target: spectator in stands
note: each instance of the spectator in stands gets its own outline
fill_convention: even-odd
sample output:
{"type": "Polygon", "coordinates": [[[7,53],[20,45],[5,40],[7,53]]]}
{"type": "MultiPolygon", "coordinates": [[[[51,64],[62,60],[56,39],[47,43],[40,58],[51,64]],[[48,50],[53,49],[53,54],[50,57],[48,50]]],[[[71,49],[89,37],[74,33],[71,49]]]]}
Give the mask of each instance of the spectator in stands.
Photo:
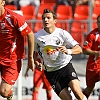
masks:
{"type": "Polygon", "coordinates": [[[91,2],[94,9],[95,4],[95,0],[89,0],[91,1],[87,0],[78,0],[76,4],[76,6],[81,5],[89,5],[89,2],[91,2]]]}
{"type": "MultiPolygon", "coordinates": [[[[36,68],[38,67],[35,67],[34,72],[33,76],[34,74],[33,78],[34,76],[33,80],[34,78],[33,83],[34,86],[33,89],[32,99],[33,98],[32,100],[38,100],[38,96],[40,87],[43,82],[43,87],[46,91],[47,96],[47,100],[52,100],[52,88],[50,84],[46,78],[45,74],[44,73],[44,69],[41,70],[43,71],[40,71],[36,68]]],[[[25,77],[28,77],[28,74],[29,68],[28,66],[25,73],[25,77]]],[[[40,63],[41,61],[37,52],[35,53],[37,57],[37,59],[40,63]]]]}
{"type": "Polygon", "coordinates": [[[30,0],[19,0],[19,5],[22,6],[26,6],[31,4],[30,0]]]}
{"type": "Polygon", "coordinates": [[[20,8],[19,1],[21,0],[14,0],[15,4],[16,5],[18,10],[20,10],[20,8]]]}
{"type": "Polygon", "coordinates": [[[56,0],[56,6],[54,8],[55,13],[56,11],[58,6],[61,5],[69,5],[67,0],[56,0]]]}
{"type": "Polygon", "coordinates": [[[26,6],[31,4],[31,5],[35,6],[35,13],[37,16],[39,5],[40,7],[40,0],[20,0],[19,2],[20,6],[26,6]]]}
{"type": "Polygon", "coordinates": [[[18,11],[19,10],[20,10],[19,0],[6,0],[6,5],[16,5],[18,11]]]}
{"type": "Polygon", "coordinates": [[[6,0],[6,5],[15,5],[15,4],[14,0],[6,0]]]}
{"type": "MultiPolygon", "coordinates": [[[[87,87],[83,90],[83,92],[86,96],[88,99],[89,97],[92,92],[94,88],[96,83],[99,81],[100,81],[100,15],[98,15],[97,19],[97,23],[98,27],[91,31],[86,37],[86,41],[84,43],[83,48],[83,52],[85,55],[89,55],[89,56],[86,67],[86,83],[87,87]]],[[[99,99],[100,100],[100,96],[99,99]]]]}
{"type": "Polygon", "coordinates": [[[31,0],[31,5],[32,3],[35,7],[35,13],[37,16],[39,5],[40,7],[40,0],[31,0]]]}

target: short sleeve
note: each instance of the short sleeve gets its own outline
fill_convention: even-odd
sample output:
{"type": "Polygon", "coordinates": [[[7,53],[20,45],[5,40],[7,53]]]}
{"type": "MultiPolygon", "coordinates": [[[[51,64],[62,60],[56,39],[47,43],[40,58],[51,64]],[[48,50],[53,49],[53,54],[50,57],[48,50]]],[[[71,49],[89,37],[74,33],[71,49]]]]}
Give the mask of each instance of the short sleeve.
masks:
{"type": "Polygon", "coordinates": [[[83,49],[90,49],[92,47],[93,41],[94,37],[93,39],[93,34],[88,34],[86,37],[86,39],[83,45],[83,49]]]}
{"type": "Polygon", "coordinates": [[[75,40],[74,40],[70,33],[66,32],[68,31],[63,30],[63,37],[66,44],[67,45],[71,47],[73,47],[78,44],[80,44],[75,40]]]}
{"type": "Polygon", "coordinates": [[[17,25],[18,29],[21,33],[23,36],[29,34],[31,31],[30,27],[28,25],[25,20],[23,16],[19,15],[18,14],[17,21],[17,25]]]}

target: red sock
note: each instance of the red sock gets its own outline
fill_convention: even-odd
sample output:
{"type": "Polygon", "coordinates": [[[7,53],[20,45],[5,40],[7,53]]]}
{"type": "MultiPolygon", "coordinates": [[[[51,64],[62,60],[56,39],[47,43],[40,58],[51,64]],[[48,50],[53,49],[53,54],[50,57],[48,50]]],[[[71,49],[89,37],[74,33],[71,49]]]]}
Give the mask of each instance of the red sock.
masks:
{"type": "Polygon", "coordinates": [[[47,94],[47,100],[52,100],[52,93],[50,92],[48,93],[47,94]]]}
{"type": "Polygon", "coordinates": [[[32,100],[38,100],[38,91],[34,91],[32,96],[32,100]]]}
{"type": "Polygon", "coordinates": [[[12,95],[13,94],[13,90],[11,89],[8,95],[8,97],[12,95]]]}
{"type": "Polygon", "coordinates": [[[83,90],[83,94],[87,97],[87,100],[89,98],[90,94],[87,94],[85,90],[83,90]]]}

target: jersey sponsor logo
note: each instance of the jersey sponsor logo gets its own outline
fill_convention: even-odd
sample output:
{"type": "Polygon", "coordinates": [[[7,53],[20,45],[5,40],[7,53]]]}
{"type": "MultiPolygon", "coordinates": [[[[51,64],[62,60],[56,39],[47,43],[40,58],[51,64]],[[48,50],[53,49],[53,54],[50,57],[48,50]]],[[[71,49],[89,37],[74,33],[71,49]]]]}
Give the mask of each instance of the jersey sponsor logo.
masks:
{"type": "Polygon", "coordinates": [[[5,23],[1,23],[1,29],[4,29],[5,27],[5,23]]]}
{"type": "Polygon", "coordinates": [[[5,29],[5,23],[2,22],[1,25],[1,33],[4,34],[9,32],[9,30],[7,29],[5,29]]]}

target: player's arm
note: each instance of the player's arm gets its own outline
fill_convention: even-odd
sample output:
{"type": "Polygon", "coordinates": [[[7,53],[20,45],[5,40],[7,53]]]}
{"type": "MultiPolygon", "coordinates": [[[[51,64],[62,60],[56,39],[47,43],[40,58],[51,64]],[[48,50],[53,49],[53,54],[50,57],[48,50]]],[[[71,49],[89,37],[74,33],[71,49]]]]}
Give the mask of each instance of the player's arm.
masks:
{"type": "Polygon", "coordinates": [[[34,55],[33,55],[35,67],[40,71],[42,71],[42,65],[41,61],[38,60],[38,55],[37,57],[36,51],[34,51],[34,55]]]}
{"type": "Polygon", "coordinates": [[[83,53],[87,55],[93,55],[100,56],[100,51],[96,51],[89,49],[83,49],[83,53]]]}
{"type": "Polygon", "coordinates": [[[34,62],[33,58],[34,46],[34,35],[32,31],[27,35],[28,43],[28,66],[33,72],[34,68],[34,62]]]}
{"type": "Polygon", "coordinates": [[[58,47],[58,51],[59,50],[66,54],[78,54],[82,53],[82,49],[79,45],[75,45],[73,48],[69,49],[68,49],[64,46],[62,46],[58,47]]]}

